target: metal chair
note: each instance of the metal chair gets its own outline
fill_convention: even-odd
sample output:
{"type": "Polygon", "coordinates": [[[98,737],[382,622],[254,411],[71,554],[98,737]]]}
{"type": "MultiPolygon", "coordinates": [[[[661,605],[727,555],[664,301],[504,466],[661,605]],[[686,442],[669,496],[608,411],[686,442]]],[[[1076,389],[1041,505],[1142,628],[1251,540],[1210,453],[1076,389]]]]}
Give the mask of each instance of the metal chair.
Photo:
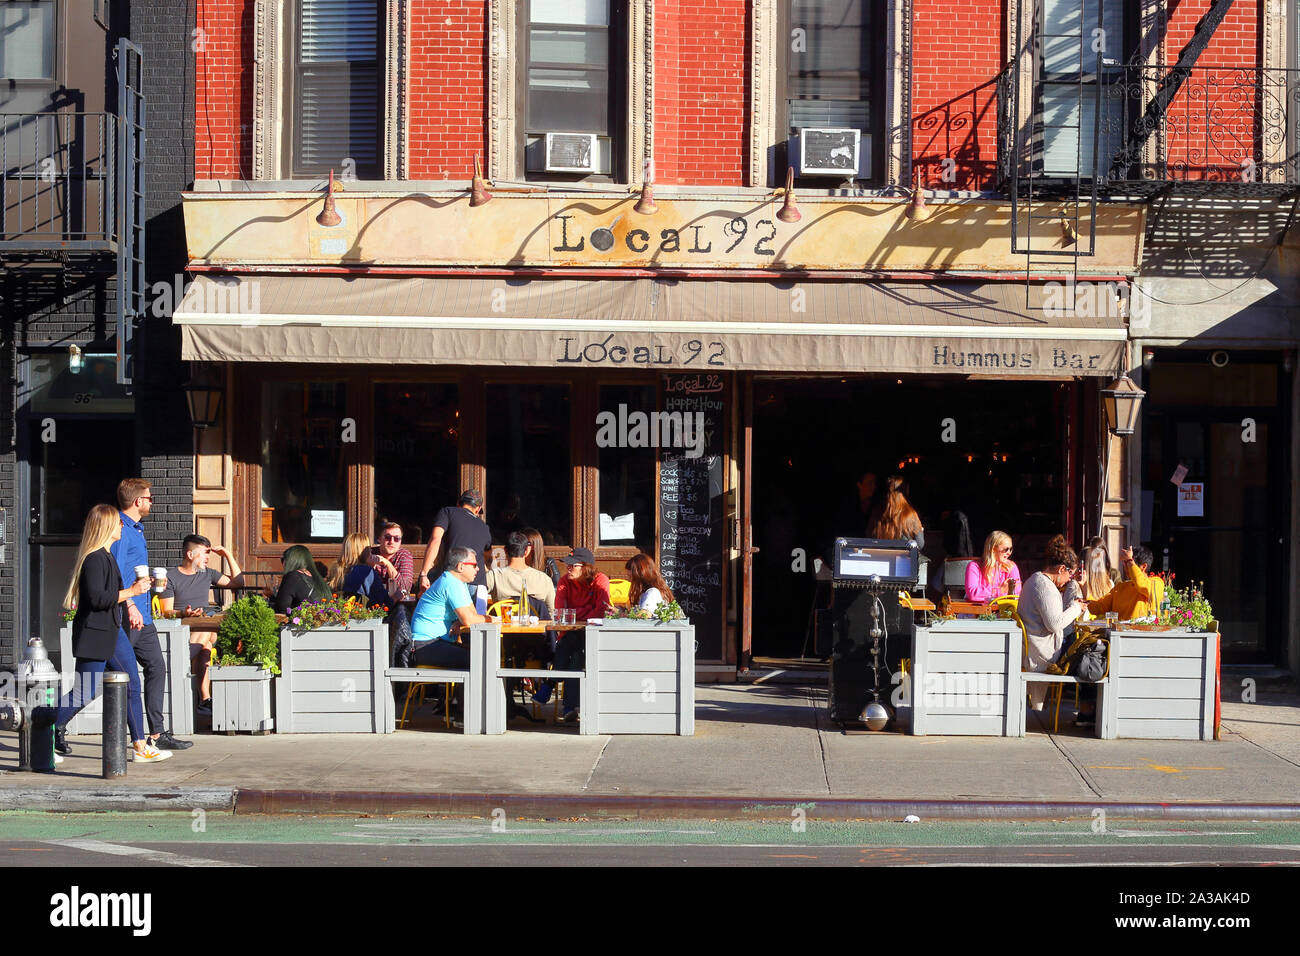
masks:
{"type": "Polygon", "coordinates": [[[943,591],[958,599],[965,599],[965,578],[967,566],[973,561],[979,559],[970,557],[959,557],[944,559],[942,586],[943,591]]]}

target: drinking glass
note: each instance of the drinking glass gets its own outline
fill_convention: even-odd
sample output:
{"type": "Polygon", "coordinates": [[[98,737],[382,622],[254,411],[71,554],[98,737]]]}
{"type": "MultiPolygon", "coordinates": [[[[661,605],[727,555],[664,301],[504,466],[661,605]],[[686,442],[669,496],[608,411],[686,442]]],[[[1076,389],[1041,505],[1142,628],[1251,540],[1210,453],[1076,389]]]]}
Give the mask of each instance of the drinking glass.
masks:
{"type": "Polygon", "coordinates": [[[1113,629],[1117,627],[1119,617],[1118,612],[1112,611],[1108,611],[1106,614],[1106,622],[1108,627],[1113,629]]]}

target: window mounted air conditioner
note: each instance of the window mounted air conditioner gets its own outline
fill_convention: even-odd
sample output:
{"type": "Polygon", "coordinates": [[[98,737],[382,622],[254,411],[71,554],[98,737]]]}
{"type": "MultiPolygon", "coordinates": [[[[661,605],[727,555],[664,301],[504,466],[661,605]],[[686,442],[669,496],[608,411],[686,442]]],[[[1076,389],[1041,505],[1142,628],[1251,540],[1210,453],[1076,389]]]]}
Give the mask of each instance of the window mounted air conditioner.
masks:
{"type": "Polygon", "coordinates": [[[870,168],[871,136],[857,129],[837,128],[800,128],[798,132],[799,146],[799,176],[831,176],[841,178],[871,178],[870,168]],[[862,151],[865,145],[868,167],[862,167],[862,151]]]}
{"type": "Polygon", "coordinates": [[[597,133],[588,133],[547,132],[545,136],[546,172],[593,173],[597,171],[598,162],[597,143],[597,133]]]}

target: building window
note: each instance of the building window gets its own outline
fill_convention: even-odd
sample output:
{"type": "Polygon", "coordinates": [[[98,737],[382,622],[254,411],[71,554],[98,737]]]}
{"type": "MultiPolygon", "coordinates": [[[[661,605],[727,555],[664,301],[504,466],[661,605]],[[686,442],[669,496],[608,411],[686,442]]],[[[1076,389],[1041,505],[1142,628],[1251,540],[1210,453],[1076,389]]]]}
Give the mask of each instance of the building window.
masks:
{"type": "Polygon", "coordinates": [[[568,546],[572,539],[573,475],[570,426],[570,388],[566,385],[488,383],[487,392],[485,507],[494,544],[505,544],[508,533],[528,527],[538,529],[546,546],[568,546]]]}
{"type": "Polygon", "coordinates": [[[419,545],[428,541],[431,519],[443,505],[456,502],[460,492],[459,440],[461,425],[458,386],[450,383],[379,383],[374,388],[374,490],[376,538],[380,521],[396,521],[402,526],[405,545],[419,545]]]}
{"type": "Polygon", "coordinates": [[[624,0],[531,0],[520,5],[521,99],[524,105],[523,137],[526,173],[533,177],[559,180],[623,177],[626,74],[626,5],[624,0]],[[594,134],[594,151],[584,136],[564,137],[548,158],[547,133],[594,134]]]}
{"type": "Polygon", "coordinates": [[[784,91],[779,97],[778,135],[785,134],[777,148],[771,176],[776,183],[784,180],[786,166],[793,166],[801,183],[812,186],[839,186],[844,180],[879,181],[883,167],[885,111],[883,101],[886,37],[886,0],[789,0],[784,6],[784,91]],[[852,162],[848,137],[843,148],[827,150],[831,155],[818,162],[816,144],[827,139],[801,134],[804,129],[856,130],[859,134],[856,166],[852,162]],[[801,163],[805,137],[811,154],[807,164],[801,163]],[[819,171],[836,164],[843,165],[826,174],[819,171]]]}
{"type": "MultiPolygon", "coordinates": [[[[657,449],[651,443],[650,426],[656,422],[657,390],[654,385],[600,386],[598,412],[612,414],[615,429],[623,422],[629,422],[627,435],[597,433],[599,482],[597,542],[600,547],[638,547],[654,555],[656,548],[656,465],[657,449]]],[[[661,443],[667,437],[659,435],[661,443]]]]}
{"type": "Polygon", "coordinates": [[[382,0],[298,0],[293,28],[285,32],[291,41],[288,101],[293,106],[287,140],[289,159],[287,166],[292,178],[325,175],[332,169],[344,178],[383,179],[383,121],[385,106],[383,73],[384,47],[382,0]]]}
{"type": "Polygon", "coordinates": [[[347,424],[346,385],[336,382],[275,382],[263,382],[261,390],[261,467],[260,534],[262,542],[309,543],[342,541],[348,527],[348,472],[342,444],[347,424]]]}
{"type": "Polygon", "coordinates": [[[1042,175],[1066,179],[1107,177],[1112,158],[1123,145],[1125,100],[1122,68],[1129,54],[1126,5],[1116,0],[1040,0],[1036,42],[1039,81],[1036,126],[1042,153],[1042,175]]]}
{"type": "Polygon", "coordinates": [[[22,81],[53,81],[55,77],[55,32],[56,10],[54,0],[35,0],[35,2],[7,2],[0,5],[0,79],[22,81]]]}

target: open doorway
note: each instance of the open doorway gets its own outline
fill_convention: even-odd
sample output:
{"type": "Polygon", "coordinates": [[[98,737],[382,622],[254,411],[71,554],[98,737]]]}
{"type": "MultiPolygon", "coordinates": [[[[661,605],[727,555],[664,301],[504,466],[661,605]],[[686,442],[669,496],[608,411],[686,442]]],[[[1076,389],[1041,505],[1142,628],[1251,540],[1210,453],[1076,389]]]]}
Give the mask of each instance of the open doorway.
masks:
{"type": "Polygon", "coordinates": [[[888,474],[905,478],[907,497],[923,519],[932,586],[938,588],[943,558],[951,553],[955,512],[965,513],[974,551],[992,529],[1011,533],[1023,575],[1035,571],[1042,546],[1053,534],[1067,533],[1066,410],[1072,406],[1074,383],[1030,381],[972,381],[942,377],[857,376],[830,379],[756,378],[754,384],[754,451],[752,467],[754,545],[754,656],[798,658],[806,645],[810,652],[817,558],[827,560],[834,537],[868,537],[870,532],[859,502],[857,483],[867,471],[876,474],[881,489],[888,474]]]}

